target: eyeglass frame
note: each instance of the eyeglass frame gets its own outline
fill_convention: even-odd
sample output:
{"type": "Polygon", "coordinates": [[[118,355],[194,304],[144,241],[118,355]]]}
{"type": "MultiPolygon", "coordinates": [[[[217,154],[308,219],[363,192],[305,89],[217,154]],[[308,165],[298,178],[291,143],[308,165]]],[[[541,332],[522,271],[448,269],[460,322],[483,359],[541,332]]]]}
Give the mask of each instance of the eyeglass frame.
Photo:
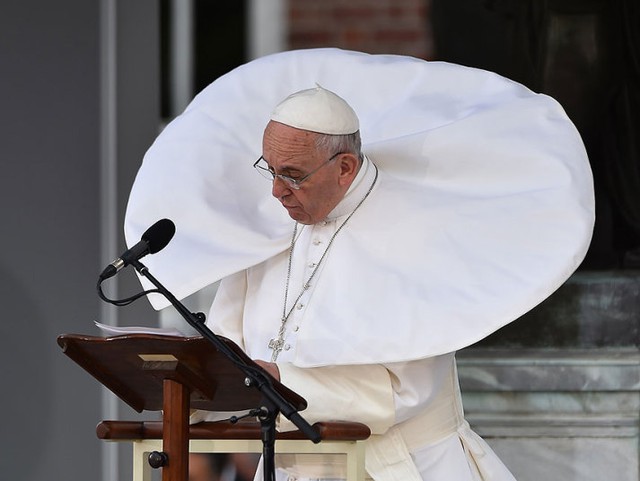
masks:
{"type": "Polygon", "coordinates": [[[347,152],[338,152],[331,157],[315,169],[298,179],[293,178],[282,174],[277,174],[269,168],[266,168],[258,164],[262,161],[269,165],[268,161],[261,155],[253,165],[253,166],[262,177],[273,182],[278,178],[285,182],[289,187],[295,190],[299,190],[301,184],[310,178],[314,174],[341,154],[345,154],[347,152]]]}

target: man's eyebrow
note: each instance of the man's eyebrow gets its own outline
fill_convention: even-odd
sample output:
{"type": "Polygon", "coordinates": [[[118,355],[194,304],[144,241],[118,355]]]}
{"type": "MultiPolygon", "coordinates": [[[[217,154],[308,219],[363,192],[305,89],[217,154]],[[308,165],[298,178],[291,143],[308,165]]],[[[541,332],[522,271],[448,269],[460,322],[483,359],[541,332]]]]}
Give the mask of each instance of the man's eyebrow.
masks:
{"type": "Polygon", "coordinates": [[[285,166],[281,168],[281,171],[293,172],[297,173],[301,173],[304,171],[301,171],[298,167],[292,166],[285,166]]]}
{"type": "MultiPolygon", "coordinates": [[[[279,171],[280,172],[296,173],[301,174],[305,172],[298,167],[296,166],[286,165],[286,164],[280,168],[279,171]]],[[[263,158],[271,170],[275,171],[274,167],[271,165],[267,159],[263,157],[263,158]]]]}

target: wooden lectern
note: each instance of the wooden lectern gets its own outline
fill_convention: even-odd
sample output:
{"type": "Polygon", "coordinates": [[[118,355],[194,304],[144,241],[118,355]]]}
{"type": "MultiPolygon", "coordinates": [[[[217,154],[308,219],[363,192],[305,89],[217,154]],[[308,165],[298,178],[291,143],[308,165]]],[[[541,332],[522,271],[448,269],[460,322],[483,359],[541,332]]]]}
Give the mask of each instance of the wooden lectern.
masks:
{"type": "MultiPolygon", "coordinates": [[[[188,456],[190,448],[200,452],[233,452],[237,444],[229,444],[229,440],[244,441],[243,448],[236,450],[260,452],[261,426],[257,423],[205,423],[189,426],[189,409],[236,412],[259,408],[263,400],[261,391],[247,386],[245,374],[207,340],[200,337],[185,338],[144,334],[134,334],[107,338],[77,335],[60,335],[57,340],[64,353],[135,410],[163,411],[163,422],[104,421],[97,426],[98,438],[109,440],[126,440],[134,442],[134,476],[137,481],[149,480],[149,466],[142,457],[153,451],[163,468],[162,481],[188,481],[188,456]],[[213,448],[207,448],[206,439],[213,448]]],[[[314,424],[322,442],[315,446],[299,432],[277,434],[277,452],[314,452],[347,454],[347,479],[363,481],[364,477],[364,440],[370,436],[370,428],[359,423],[341,422],[329,422],[314,424]]],[[[273,388],[297,410],[306,409],[306,401],[300,396],[272,378],[273,388]]],[[[229,340],[221,338],[225,344],[250,366],[259,367],[245,355],[239,347],[229,340]]]]}

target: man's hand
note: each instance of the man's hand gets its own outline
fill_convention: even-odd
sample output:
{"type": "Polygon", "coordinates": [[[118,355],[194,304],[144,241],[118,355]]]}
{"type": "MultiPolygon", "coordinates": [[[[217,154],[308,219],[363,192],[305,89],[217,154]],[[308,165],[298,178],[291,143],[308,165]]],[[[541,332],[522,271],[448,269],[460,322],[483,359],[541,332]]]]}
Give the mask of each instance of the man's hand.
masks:
{"type": "Polygon", "coordinates": [[[265,370],[274,378],[279,381],[280,381],[280,377],[279,370],[276,363],[273,363],[260,360],[255,360],[253,361],[265,370]]]}

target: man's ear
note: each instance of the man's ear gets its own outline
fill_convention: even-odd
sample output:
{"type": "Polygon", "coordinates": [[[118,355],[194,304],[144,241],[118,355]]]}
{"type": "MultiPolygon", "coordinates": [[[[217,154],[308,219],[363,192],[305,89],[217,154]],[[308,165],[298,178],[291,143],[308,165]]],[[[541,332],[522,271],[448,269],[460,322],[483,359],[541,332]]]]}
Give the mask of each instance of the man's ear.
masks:
{"type": "Polygon", "coordinates": [[[340,178],[350,182],[355,178],[359,169],[360,163],[358,158],[355,154],[349,153],[345,153],[340,155],[340,178]]]}

